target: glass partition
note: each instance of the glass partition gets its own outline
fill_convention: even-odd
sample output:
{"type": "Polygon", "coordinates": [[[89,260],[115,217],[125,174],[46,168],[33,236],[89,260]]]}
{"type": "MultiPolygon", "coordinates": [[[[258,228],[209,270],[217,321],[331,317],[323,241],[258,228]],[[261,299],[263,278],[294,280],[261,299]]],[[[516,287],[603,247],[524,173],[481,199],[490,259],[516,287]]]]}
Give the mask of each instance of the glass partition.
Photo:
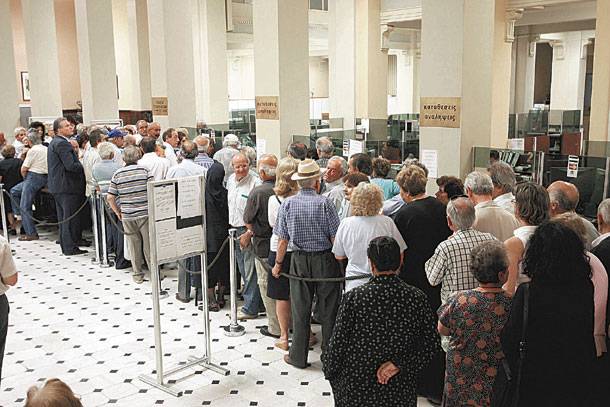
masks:
{"type": "Polygon", "coordinates": [[[510,165],[513,169],[517,177],[517,182],[533,181],[531,182],[541,183],[542,175],[542,166],[544,153],[540,152],[527,152],[516,150],[491,148],[489,147],[473,147],[473,170],[486,171],[492,161],[497,159],[510,165]]]}

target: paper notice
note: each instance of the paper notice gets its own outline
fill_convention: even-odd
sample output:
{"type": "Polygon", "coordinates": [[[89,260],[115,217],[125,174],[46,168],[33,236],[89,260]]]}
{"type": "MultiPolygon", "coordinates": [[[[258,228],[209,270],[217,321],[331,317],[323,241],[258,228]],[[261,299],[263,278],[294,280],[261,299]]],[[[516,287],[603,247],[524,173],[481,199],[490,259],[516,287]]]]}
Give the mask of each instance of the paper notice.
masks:
{"type": "Polygon", "coordinates": [[[166,185],[159,185],[154,187],[153,192],[154,206],[155,220],[159,221],[160,220],[176,217],[175,194],[174,184],[168,184],[166,185]]]}
{"type": "Polygon", "coordinates": [[[516,138],[512,139],[508,139],[508,148],[513,150],[524,151],[525,147],[525,143],[524,145],[525,139],[523,138],[516,138]]]}
{"type": "Polygon", "coordinates": [[[176,222],[174,218],[155,222],[156,239],[157,261],[159,262],[177,257],[177,241],[176,222]]]}
{"type": "Polygon", "coordinates": [[[427,168],[429,173],[428,178],[438,178],[438,154],[437,150],[421,150],[421,157],[420,162],[427,168]]]}
{"type": "Polygon", "coordinates": [[[577,178],[578,174],[579,163],[579,159],[578,156],[570,155],[568,156],[567,173],[567,177],[573,178],[577,178]]]}
{"type": "Polygon", "coordinates": [[[362,153],[363,151],[363,142],[361,141],[349,139],[349,144],[348,157],[350,157],[355,154],[362,153]]]}
{"type": "Polygon", "coordinates": [[[203,198],[201,195],[201,181],[199,177],[179,178],[177,182],[178,188],[178,204],[177,215],[183,218],[187,218],[199,216],[202,216],[202,204],[203,198]]]}
{"type": "Polygon", "coordinates": [[[348,157],[349,151],[349,140],[345,139],[344,138],[342,148],[344,157],[348,157]]]}
{"type": "Polygon", "coordinates": [[[205,251],[204,242],[203,231],[203,227],[200,225],[191,227],[177,230],[177,246],[178,256],[182,256],[187,254],[205,251]]]}
{"type": "Polygon", "coordinates": [[[260,157],[265,154],[266,154],[266,140],[264,139],[257,138],[256,143],[256,147],[257,161],[260,160],[260,157]]]}

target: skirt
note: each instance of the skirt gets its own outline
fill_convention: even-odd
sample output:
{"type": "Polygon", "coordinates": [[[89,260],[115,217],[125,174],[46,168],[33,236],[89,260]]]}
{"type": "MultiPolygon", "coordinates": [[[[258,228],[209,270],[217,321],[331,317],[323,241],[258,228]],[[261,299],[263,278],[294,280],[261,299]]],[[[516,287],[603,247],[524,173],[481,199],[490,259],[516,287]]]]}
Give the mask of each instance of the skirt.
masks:
{"type": "MultiPolygon", "coordinates": [[[[269,270],[268,275],[267,297],[277,300],[284,300],[286,301],[290,299],[290,283],[288,278],[284,277],[275,278],[269,270]]],[[[287,251],[280,272],[288,274],[290,270],[291,253],[287,251]]],[[[270,251],[268,259],[268,263],[272,269],[275,264],[276,256],[276,252],[270,251]]]]}

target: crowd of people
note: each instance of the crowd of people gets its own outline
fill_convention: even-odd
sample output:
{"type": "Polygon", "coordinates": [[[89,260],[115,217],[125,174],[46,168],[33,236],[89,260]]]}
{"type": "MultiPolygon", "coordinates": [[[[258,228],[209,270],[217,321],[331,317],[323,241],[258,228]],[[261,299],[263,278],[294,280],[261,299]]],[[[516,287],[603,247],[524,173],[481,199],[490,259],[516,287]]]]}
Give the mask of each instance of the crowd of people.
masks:
{"type": "MultiPolygon", "coordinates": [[[[428,169],[416,160],[407,160],[393,179],[389,161],[362,153],[347,158],[337,155],[331,139],[321,137],[313,150],[301,143],[289,144],[284,159],[241,146],[235,134],[225,135],[221,149],[214,151],[214,141],[204,134],[190,139],[187,131],[142,121],[124,128],[83,127],[77,130],[66,118],[58,118],[49,136],[37,127],[16,130],[16,142],[1,149],[0,177],[13,199],[9,217],[10,227],[26,241],[39,239],[32,214],[32,203],[40,189],[47,188],[55,200],[60,230],[59,245],[64,256],[82,254],[84,219],[75,215],[93,190],[104,193],[112,213],[108,248],[113,251],[117,268],[131,268],[134,283],[143,284],[150,254],[147,191],[148,181],[200,175],[206,176],[205,207],[208,259],[217,259],[208,271],[208,310],[223,309],[229,278],[229,250],[223,243],[231,227],[237,230],[236,260],[241,279],[242,304],[238,319],[268,318],[259,333],[276,339],[275,347],[285,352],[284,361],[297,368],[307,368],[309,348],[321,341],[323,371],[332,386],[336,405],[415,405],[418,395],[443,406],[499,406],[518,392],[517,406],[608,405],[610,366],[607,350],[609,342],[608,273],[610,258],[610,199],[600,202],[596,225],[575,213],[580,198],[576,186],[559,180],[545,188],[533,182],[518,182],[510,165],[499,161],[464,178],[446,175],[438,178],[436,196],[428,195],[428,169]],[[316,323],[321,325],[321,339],[311,329],[316,323]],[[127,240],[128,253],[123,253],[123,239],[127,240]]],[[[201,279],[191,271],[201,269],[199,256],[179,262],[177,301],[186,302],[201,300],[201,279]]],[[[10,266],[2,270],[1,290],[17,282],[10,266]]]]}

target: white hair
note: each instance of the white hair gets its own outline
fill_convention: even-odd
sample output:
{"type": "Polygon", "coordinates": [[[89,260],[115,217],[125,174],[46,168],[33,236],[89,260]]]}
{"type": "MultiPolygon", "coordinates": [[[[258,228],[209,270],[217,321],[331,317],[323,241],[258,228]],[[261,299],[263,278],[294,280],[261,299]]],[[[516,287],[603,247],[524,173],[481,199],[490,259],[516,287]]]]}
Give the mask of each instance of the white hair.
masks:
{"type": "Polygon", "coordinates": [[[18,127],[14,129],[14,134],[16,137],[19,133],[24,132],[27,130],[23,127],[18,127]]]}
{"type": "Polygon", "coordinates": [[[467,198],[461,197],[449,201],[447,205],[446,212],[452,223],[458,230],[466,230],[472,227],[476,219],[474,204],[467,198]]]}
{"type": "Polygon", "coordinates": [[[608,199],[605,199],[599,204],[597,213],[600,215],[605,225],[606,224],[610,224],[610,198],[606,198],[608,199]]]}
{"type": "Polygon", "coordinates": [[[472,171],[466,178],[464,182],[464,187],[470,190],[473,194],[478,195],[491,195],[493,191],[493,183],[491,177],[487,174],[482,172],[472,171]]]}
{"type": "Polygon", "coordinates": [[[102,142],[97,145],[97,149],[101,159],[106,160],[107,160],[111,159],[114,155],[114,145],[109,142],[102,142]]]}
{"type": "Polygon", "coordinates": [[[323,153],[326,155],[332,155],[334,152],[334,147],[332,142],[328,137],[324,136],[319,138],[316,141],[316,148],[321,152],[319,153],[323,153]]]}
{"type": "Polygon", "coordinates": [[[342,174],[343,175],[347,174],[348,168],[348,164],[346,160],[343,157],[339,156],[334,156],[330,158],[329,159],[327,165],[328,167],[328,163],[332,162],[333,161],[339,161],[340,163],[342,174]]]}

